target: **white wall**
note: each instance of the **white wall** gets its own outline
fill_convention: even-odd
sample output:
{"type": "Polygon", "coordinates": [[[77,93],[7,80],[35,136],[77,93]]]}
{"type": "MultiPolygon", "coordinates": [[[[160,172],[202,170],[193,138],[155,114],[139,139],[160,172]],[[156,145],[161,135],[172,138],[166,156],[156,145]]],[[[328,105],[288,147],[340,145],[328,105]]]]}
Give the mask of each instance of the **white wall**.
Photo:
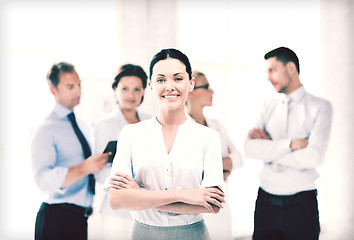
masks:
{"type": "Polygon", "coordinates": [[[323,0],[321,3],[321,64],[321,81],[320,88],[322,93],[332,102],[334,109],[333,124],[332,133],[326,160],[321,169],[322,178],[318,182],[321,191],[319,195],[319,206],[324,212],[321,216],[323,231],[328,234],[328,239],[354,239],[354,209],[353,205],[354,195],[354,164],[353,160],[354,152],[353,144],[354,126],[354,116],[353,99],[354,83],[353,79],[354,71],[354,48],[353,44],[354,40],[354,2],[351,0],[343,0],[337,1],[323,0]]]}
{"type": "MultiPolygon", "coordinates": [[[[52,106],[53,100],[46,85],[45,74],[53,63],[64,60],[75,64],[83,83],[82,101],[77,110],[85,120],[92,122],[113,107],[112,93],[110,85],[118,67],[128,62],[139,64],[147,71],[149,62],[153,54],[165,47],[177,47],[188,55],[194,69],[205,72],[215,91],[214,106],[206,110],[206,114],[220,118],[228,129],[231,136],[241,152],[244,137],[262,99],[274,93],[263,73],[263,56],[265,52],[282,45],[292,48],[299,55],[301,67],[301,80],[310,92],[328,99],[332,102],[335,111],[332,135],[326,161],[320,169],[322,176],[318,182],[320,211],[323,232],[332,238],[354,236],[349,227],[353,225],[353,167],[353,113],[351,95],[353,88],[353,10],[352,0],[331,1],[323,0],[300,1],[290,0],[283,1],[231,0],[209,1],[118,0],[96,1],[15,1],[0,2],[0,62],[1,115],[0,154],[1,189],[0,212],[0,239],[30,238],[33,233],[35,216],[41,201],[40,195],[33,183],[26,146],[29,133],[52,106]]],[[[261,163],[245,159],[245,166],[231,176],[231,193],[235,236],[249,235],[252,231],[254,202],[258,185],[258,174],[261,163]]],[[[145,111],[156,112],[156,106],[148,90],[145,101],[141,107],[145,111]]]]}

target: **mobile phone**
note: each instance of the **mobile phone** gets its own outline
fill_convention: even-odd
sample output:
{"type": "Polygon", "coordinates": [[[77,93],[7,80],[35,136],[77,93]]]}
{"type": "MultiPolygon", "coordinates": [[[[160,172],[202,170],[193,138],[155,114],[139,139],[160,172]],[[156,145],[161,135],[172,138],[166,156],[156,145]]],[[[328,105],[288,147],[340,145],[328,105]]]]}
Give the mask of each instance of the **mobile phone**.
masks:
{"type": "Polygon", "coordinates": [[[114,141],[109,141],[107,145],[106,146],[105,151],[104,149],[103,153],[111,152],[111,156],[110,154],[107,162],[110,163],[112,163],[115,155],[116,153],[117,142],[116,140],[114,141]]]}

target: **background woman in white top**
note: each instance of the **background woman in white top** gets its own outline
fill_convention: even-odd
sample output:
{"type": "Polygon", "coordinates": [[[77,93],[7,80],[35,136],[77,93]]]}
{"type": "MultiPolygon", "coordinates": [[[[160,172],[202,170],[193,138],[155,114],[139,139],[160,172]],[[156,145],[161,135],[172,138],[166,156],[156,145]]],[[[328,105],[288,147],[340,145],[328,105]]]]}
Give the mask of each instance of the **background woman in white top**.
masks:
{"type": "MultiPolygon", "coordinates": [[[[219,159],[223,164],[223,169],[224,179],[226,183],[228,178],[231,174],[231,171],[242,166],[242,157],[240,153],[229,137],[225,128],[219,120],[206,117],[203,112],[204,107],[208,106],[212,106],[213,96],[214,92],[210,86],[209,81],[203,73],[194,70],[192,75],[195,80],[194,90],[189,95],[188,100],[186,105],[188,114],[198,123],[216,130],[220,134],[222,145],[222,155],[219,159]]],[[[211,239],[215,239],[232,240],[232,226],[231,211],[227,199],[223,209],[216,215],[211,215],[209,214],[205,216],[205,221],[208,228],[211,239]]],[[[226,194],[227,192],[227,184],[226,185],[226,194]]]]}
{"type": "Polygon", "coordinates": [[[188,58],[180,51],[173,49],[164,49],[155,55],[150,64],[150,80],[149,85],[159,105],[159,111],[156,118],[127,126],[122,130],[119,139],[116,157],[120,161],[114,161],[111,173],[112,178],[107,187],[109,187],[109,197],[112,209],[130,209],[134,220],[131,239],[209,239],[207,230],[204,223],[202,213],[217,213],[222,207],[224,200],[223,187],[222,162],[217,160],[221,157],[221,143],[219,135],[216,131],[196,123],[187,117],[184,108],[188,95],[193,90],[194,84],[191,68],[188,58]]]}
{"type": "MultiPolygon", "coordinates": [[[[140,111],[136,108],[143,102],[144,90],[147,85],[147,76],[144,70],[139,66],[131,64],[125,64],[120,69],[113,82],[112,86],[117,104],[117,107],[111,112],[96,122],[95,127],[95,151],[98,153],[102,153],[109,141],[117,140],[117,138],[122,128],[127,125],[151,118],[151,116],[140,111]]],[[[103,239],[126,239],[129,235],[129,230],[132,220],[128,211],[118,210],[112,210],[109,205],[108,194],[102,190],[100,191],[96,191],[95,201],[94,205],[98,207],[101,215],[100,221],[96,221],[101,224],[102,236],[103,239]]],[[[106,178],[108,177],[111,170],[111,162],[105,168],[96,174],[97,182],[103,184],[106,178]]]]}

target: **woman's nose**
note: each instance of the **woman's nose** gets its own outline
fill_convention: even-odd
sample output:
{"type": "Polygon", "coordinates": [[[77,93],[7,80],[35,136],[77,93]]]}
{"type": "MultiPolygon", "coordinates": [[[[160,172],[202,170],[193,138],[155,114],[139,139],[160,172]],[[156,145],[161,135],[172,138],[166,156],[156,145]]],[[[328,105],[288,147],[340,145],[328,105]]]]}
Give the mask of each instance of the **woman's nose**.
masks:
{"type": "Polygon", "coordinates": [[[166,81],[166,89],[165,87],[166,91],[172,91],[174,88],[174,82],[172,81],[166,81]]]}

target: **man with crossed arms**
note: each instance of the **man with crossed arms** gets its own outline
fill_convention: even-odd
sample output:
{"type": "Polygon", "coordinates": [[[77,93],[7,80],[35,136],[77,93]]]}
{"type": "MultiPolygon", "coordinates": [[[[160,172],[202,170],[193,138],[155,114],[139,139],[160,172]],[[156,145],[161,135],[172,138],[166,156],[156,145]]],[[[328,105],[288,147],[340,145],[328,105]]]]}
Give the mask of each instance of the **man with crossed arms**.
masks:
{"type": "Polygon", "coordinates": [[[245,144],[245,153],[247,157],[263,160],[264,164],[260,174],[260,186],[255,208],[253,239],[271,240],[294,239],[318,239],[320,230],[318,206],[317,201],[317,193],[315,181],[319,176],[315,168],[323,162],[329,138],[332,119],[332,108],[330,103],[323,99],[309,94],[302,85],[299,78],[299,61],[295,53],[288,48],[280,47],[265,54],[266,68],[268,79],[275,89],[280,94],[265,104],[253,129],[249,131],[245,144]]]}

